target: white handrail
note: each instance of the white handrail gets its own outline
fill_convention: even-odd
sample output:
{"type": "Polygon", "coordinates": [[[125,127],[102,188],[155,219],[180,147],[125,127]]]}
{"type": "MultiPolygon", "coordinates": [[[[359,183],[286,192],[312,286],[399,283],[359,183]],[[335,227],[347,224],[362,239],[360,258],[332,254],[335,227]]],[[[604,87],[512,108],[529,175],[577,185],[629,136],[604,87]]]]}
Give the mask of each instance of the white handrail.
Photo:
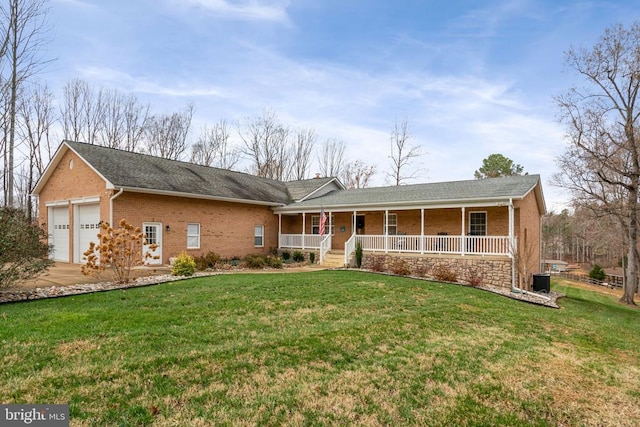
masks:
{"type": "Polygon", "coordinates": [[[355,233],[345,242],[344,261],[345,266],[348,266],[349,262],[349,259],[352,252],[355,251],[356,241],[356,235],[355,233]]]}
{"type": "Polygon", "coordinates": [[[328,252],[329,252],[332,246],[332,243],[331,234],[328,234],[320,243],[320,264],[322,264],[324,256],[328,252]]]}

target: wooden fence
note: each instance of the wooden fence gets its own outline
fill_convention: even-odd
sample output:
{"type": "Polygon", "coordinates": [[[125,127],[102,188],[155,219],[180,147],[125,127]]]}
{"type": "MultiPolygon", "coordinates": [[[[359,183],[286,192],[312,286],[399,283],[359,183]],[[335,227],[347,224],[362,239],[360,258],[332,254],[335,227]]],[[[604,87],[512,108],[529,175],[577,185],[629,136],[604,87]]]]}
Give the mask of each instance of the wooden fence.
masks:
{"type": "Polygon", "coordinates": [[[554,273],[554,275],[572,280],[579,281],[585,283],[602,286],[606,286],[612,288],[616,287],[621,289],[623,286],[623,276],[606,275],[604,282],[599,280],[590,278],[588,275],[582,275],[569,273],[563,272],[565,273],[554,273]]]}

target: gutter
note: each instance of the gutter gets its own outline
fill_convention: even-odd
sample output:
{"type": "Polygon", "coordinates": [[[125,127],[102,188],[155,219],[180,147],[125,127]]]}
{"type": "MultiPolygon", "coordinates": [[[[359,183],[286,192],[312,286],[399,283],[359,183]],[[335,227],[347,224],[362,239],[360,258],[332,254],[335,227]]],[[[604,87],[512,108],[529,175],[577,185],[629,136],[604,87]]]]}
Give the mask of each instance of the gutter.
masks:
{"type": "Polygon", "coordinates": [[[118,197],[124,192],[124,188],[120,188],[120,190],[109,199],[110,218],[109,219],[110,223],[108,224],[113,227],[114,226],[113,221],[113,201],[118,197]]]}

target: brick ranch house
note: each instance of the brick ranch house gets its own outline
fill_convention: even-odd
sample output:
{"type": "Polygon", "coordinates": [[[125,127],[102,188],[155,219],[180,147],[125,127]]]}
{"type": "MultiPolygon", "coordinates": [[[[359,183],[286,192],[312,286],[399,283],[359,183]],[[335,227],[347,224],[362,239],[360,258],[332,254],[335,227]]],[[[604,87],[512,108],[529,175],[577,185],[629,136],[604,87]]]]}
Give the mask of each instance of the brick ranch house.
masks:
{"type": "Polygon", "coordinates": [[[115,224],[122,219],[144,230],[149,244],[157,243],[157,263],[164,264],[183,250],[194,256],[213,251],[226,258],[254,253],[266,253],[272,249],[314,252],[322,264],[338,259],[340,265],[352,265],[357,241],[364,248],[363,267],[370,267],[375,263],[382,263],[389,267],[400,258],[412,270],[427,270],[445,264],[464,281],[469,271],[481,276],[484,283],[499,286],[528,288],[532,274],[541,271],[540,247],[541,221],[545,206],[540,177],[532,175],[475,180],[347,190],[335,177],[282,182],[238,172],[203,166],[71,141],[63,141],[33,191],[39,198],[39,222],[47,227],[52,258],[59,262],[82,263],[82,255],[96,235],[100,222],[115,224]],[[327,216],[325,236],[319,234],[321,211],[327,216]]]}

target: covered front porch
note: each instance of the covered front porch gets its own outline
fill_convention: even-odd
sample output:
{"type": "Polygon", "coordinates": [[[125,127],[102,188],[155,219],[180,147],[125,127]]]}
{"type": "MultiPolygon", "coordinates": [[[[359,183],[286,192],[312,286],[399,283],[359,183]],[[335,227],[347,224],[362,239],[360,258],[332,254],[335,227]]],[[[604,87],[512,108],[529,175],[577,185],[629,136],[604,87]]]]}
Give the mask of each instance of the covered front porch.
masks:
{"type": "Polygon", "coordinates": [[[515,232],[515,218],[513,206],[468,206],[441,208],[386,209],[382,211],[326,211],[325,235],[320,235],[321,212],[304,212],[293,214],[279,214],[279,234],[278,245],[280,249],[310,250],[319,252],[321,263],[325,254],[331,251],[344,251],[345,264],[347,265],[359,241],[364,252],[468,256],[497,256],[512,257],[517,247],[515,232]]]}

